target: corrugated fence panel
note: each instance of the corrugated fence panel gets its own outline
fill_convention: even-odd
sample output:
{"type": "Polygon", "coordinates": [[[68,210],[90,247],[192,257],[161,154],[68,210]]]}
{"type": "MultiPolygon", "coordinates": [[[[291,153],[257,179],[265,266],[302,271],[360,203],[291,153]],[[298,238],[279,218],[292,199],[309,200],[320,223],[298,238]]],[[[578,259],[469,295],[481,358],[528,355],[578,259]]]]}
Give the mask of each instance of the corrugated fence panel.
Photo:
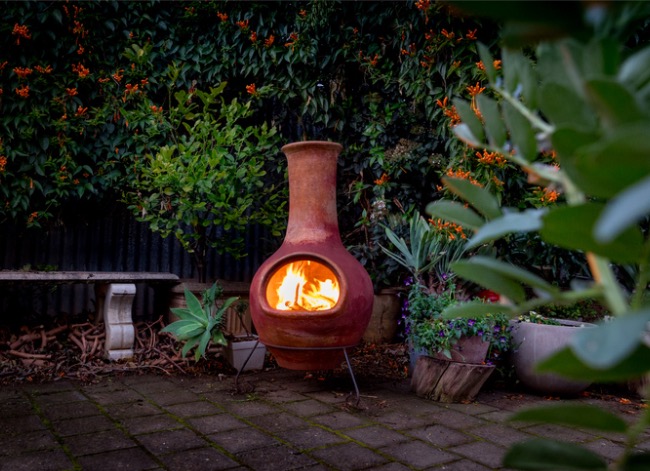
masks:
{"type": "MultiPolygon", "coordinates": [[[[0,224],[0,269],[41,269],[99,271],[136,271],[171,272],[183,279],[196,279],[191,256],[187,254],[173,237],[163,239],[149,230],[146,224],[139,223],[129,214],[124,211],[113,210],[102,216],[95,216],[84,222],[71,222],[43,231],[18,229],[10,223],[0,224]]],[[[37,321],[44,316],[68,315],[83,318],[84,313],[94,313],[94,290],[92,285],[71,285],[44,287],[9,285],[0,285],[0,324],[12,325],[37,321]]],[[[257,227],[251,227],[245,235],[248,257],[237,260],[211,249],[207,263],[207,280],[250,281],[259,266],[268,254],[272,253],[281,241],[269,239],[265,231],[257,227]]],[[[153,288],[138,284],[137,294],[134,304],[134,320],[154,320],[163,315],[153,296],[153,288]]]]}

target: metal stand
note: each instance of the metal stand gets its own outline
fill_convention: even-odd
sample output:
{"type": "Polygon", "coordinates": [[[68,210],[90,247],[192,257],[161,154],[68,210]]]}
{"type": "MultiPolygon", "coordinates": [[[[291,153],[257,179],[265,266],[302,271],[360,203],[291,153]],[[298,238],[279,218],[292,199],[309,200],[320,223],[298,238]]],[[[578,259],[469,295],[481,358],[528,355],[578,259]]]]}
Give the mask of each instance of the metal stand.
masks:
{"type": "MultiPolygon", "coordinates": [[[[348,370],[354,387],[356,399],[356,405],[358,405],[360,401],[360,393],[349,357],[347,351],[347,347],[311,347],[307,348],[297,347],[282,347],[271,345],[266,346],[271,347],[295,350],[329,350],[342,349],[343,351],[348,370]]],[[[239,393],[239,387],[238,382],[240,374],[243,370],[255,351],[256,347],[260,343],[258,338],[255,344],[242,366],[238,371],[235,378],[235,388],[239,393]]]]}

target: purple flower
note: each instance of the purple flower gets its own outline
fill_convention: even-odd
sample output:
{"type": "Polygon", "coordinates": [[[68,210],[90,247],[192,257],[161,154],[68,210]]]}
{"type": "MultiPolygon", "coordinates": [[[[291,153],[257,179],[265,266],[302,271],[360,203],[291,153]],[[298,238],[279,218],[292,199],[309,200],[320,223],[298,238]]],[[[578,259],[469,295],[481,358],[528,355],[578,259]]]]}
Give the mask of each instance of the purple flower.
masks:
{"type": "Polygon", "coordinates": [[[440,330],[439,333],[439,337],[440,337],[444,338],[446,335],[444,331],[442,330],[440,330]]]}
{"type": "Polygon", "coordinates": [[[468,322],[468,326],[470,327],[474,326],[475,322],[475,320],[471,319],[469,319],[468,322]]]}

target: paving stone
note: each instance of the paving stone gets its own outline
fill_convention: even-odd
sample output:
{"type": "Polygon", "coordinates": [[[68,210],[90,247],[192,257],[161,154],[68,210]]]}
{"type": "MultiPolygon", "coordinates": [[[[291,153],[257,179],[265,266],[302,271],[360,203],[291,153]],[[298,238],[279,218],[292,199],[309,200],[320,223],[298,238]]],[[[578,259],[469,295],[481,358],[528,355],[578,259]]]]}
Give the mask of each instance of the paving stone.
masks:
{"type": "Polygon", "coordinates": [[[506,452],[506,448],[494,444],[489,442],[479,441],[450,448],[449,451],[467,458],[468,460],[477,462],[491,468],[501,467],[502,459],[506,452]]]}
{"type": "Polygon", "coordinates": [[[394,457],[398,460],[412,467],[420,469],[452,461],[458,458],[456,455],[443,451],[419,441],[412,441],[407,443],[402,443],[381,448],[381,451],[394,457]]]}
{"type": "Polygon", "coordinates": [[[312,450],[310,455],[332,467],[338,470],[345,471],[352,471],[370,468],[374,468],[388,462],[386,458],[369,449],[363,447],[354,443],[346,443],[348,444],[336,445],[322,449],[312,450]]]}
{"type": "Polygon", "coordinates": [[[0,435],[11,435],[34,431],[45,430],[46,427],[37,415],[11,416],[7,417],[3,415],[0,415],[1,420],[0,425],[0,435]]]}
{"type": "Polygon", "coordinates": [[[208,436],[207,439],[221,447],[229,452],[234,454],[246,451],[278,445],[279,442],[267,434],[255,429],[249,427],[217,433],[208,436]]]}
{"type": "Polygon", "coordinates": [[[364,420],[352,414],[343,411],[335,412],[317,416],[310,418],[315,422],[321,424],[333,429],[338,429],[338,430],[356,427],[366,424],[364,420]]]}
{"type": "Polygon", "coordinates": [[[160,431],[172,430],[181,428],[183,425],[173,418],[165,414],[159,414],[155,415],[147,416],[145,420],[141,417],[134,417],[121,419],[120,422],[125,429],[132,435],[137,435],[160,431]]]}
{"type": "Polygon", "coordinates": [[[0,444],[0,456],[14,455],[18,455],[25,452],[30,452],[38,450],[55,449],[58,445],[53,435],[47,430],[41,430],[39,431],[33,431],[16,435],[3,435],[0,444]]]}
{"type": "Polygon", "coordinates": [[[280,431],[277,435],[279,438],[288,442],[291,446],[301,450],[316,448],[349,441],[348,439],[327,431],[318,427],[303,428],[305,429],[280,431]]]}
{"type": "Polygon", "coordinates": [[[411,440],[409,437],[390,429],[376,425],[371,426],[345,431],[346,435],[373,448],[378,448],[389,445],[400,443],[411,440]]]}
{"type": "Polygon", "coordinates": [[[258,450],[253,450],[237,453],[236,458],[244,464],[257,471],[270,471],[300,469],[312,465],[319,464],[308,456],[288,447],[279,445],[271,447],[264,448],[262,453],[258,450]]]}
{"type": "Polygon", "coordinates": [[[217,415],[213,415],[188,419],[187,421],[190,425],[201,433],[206,435],[235,429],[247,427],[247,424],[227,414],[219,414],[217,415]]]}
{"type": "Polygon", "coordinates": [[[287,390],[277,390],[273,391],[269,391],[263,395],[264,399],[276,403],[284,403],[291,402],[302,401],[306,399],[305,395],[293,391],[287,390]]]}
{"type": "Polygon", "coordinates": [[[131,389],[124,388],[122,389],[114,389],[92,392],[88,394],[91,400],[99,404],[105,405],[127,403],[142,400],[142,396],[137,392],[131,389]]]}
{"type": "Polygon", "coordinates": [[[481,426],[473,428],[468,432],[484,439],[501,445],[510,446],[515,443],[531,439],[533,436],[524,432],[507,427],[501,424],[490,424],[492,425],[481,426]]]}
{"type": "Polygon", "coordinates": [[[331,404],[344,404],[347,396],[347,394],[343,394],[330,391],[324,391],[320,390],[320,391],[305,393],[305,395],[319,401],[331,404]]]}
{"type": "Polygon", "coordinates": [[[116,419],[153,416],[160,414],[162,409],[141,399],[137,401],[119,404],[112,404],[105,407],[106,411],[111,418],[116,419]]]}
{"type": "Polygon", "coordinates": [[[207,448],[194,449],[159,457],[166,467],[171,471],[185,471],[189,470],[210,471],[224,470],[238,467],[238,463],[215,449],[207,448]]]}
{"type": "Polygon", "coordinates": [[[80,456],[105,452],[125,448],[132,448],[137,444],[118,430],[109,430],[100,432],[83,435],[76,435],[64,438],[64,441],[73,455],[80,456]]]}
{"type": "Polygon", "coordinates": [[[293,402],[281,405],[285,410],[301,417],[308,417],[321,414],[332,412],[336,410],[333,406],[311,399],[298,402],[293,402]]]}
{"type": "Polygon", "coordinates": [[[80,391],[74,390],[70,391],[66,390],[67,391],[56,391],[37,394],[35,398],[36,402],[44,406],[52,404],[70,403],[77,402],[87,401],[88,400],[80,391]]]}
{"type": "Polygon", "coordinates": [[[221,404],[228,412],[236,416],[243,417],[250,417],[278,412],[279,409],[273,406],[260,401],[233,401],[232,399],[221,404]]]}
{"type": "Polygon", "coordinates": [[[449,471],[488,471],[492,469],[470,460],[465,459],[457,461],[451,463],[447,463],[435,468],[436,469],[444,470],[449,471]]]}
{"type": "MultiPolygon", "coordinates": [[[[82,456],[78,460],[82,470],[109,470],[132,471],[139,471],[160,469],[158,464],[147,454],[139,448],[127,448],[94,455],[82,456]]],[[[66,468],[58,468],[60,470],[66,468]]]]}
{"type": "Polygon", "coordinates": [[[395,411],[379,415],[376,420],[386,426],[400,430],[406,430],[429,425],[434,422],[433,416],[428,415],[424,417],[415,416],[415,415],[403,412],[398,412],[395,411]]]}
{"type": "Polygon", "coordinates": [[[42,409],[43,413],[49,420],[54,421],[75,418],[93,416],[97,416],[101,414],[101,411],[92,403],[88,401],[84,401],[82,402],[49,404],[42,409]]]}
{"type": "Polygon", "coordinates": [[[372,467],[373,471],[410,471],[412,468],[406,466],[400,463],[392,462],[376,467],[372,467]]]}
{"type": "Polygon", "coordinates": [[[69,469],[73,469],[73,464],[62,450],[47,450],[43,451],[32,452],[14,456],[4,456],[0,458],[0,471],[59,471],[69,469]]]}
{"type": "Polygon", "coordinates": [[[93,416],[76,418],[65,420],[52,421],[52,425],[57,434],[61,436],[66,436],[91,433],[108,430],[114,428],[115,424],[111,420],[104,416],[100,415],[101,416],[93,416]]]}
{"type": "Polygon", "coordinates": [[[163,407],[166,411],[175,416],[182,417],[194,417],[206,415],[215,415],[223,412],[224,411],[208,401],[193,401],[195,402],[190,402],[163,407]]]}
{"type": "Polygon", "coordinates": [[[149,400],[161,406],[166,406],[184,403],[195,402],[200,398],[195,394],[189,391],[171,390],[172,391],[158,392],[145,394],[149,400]]]}
{"type": "Polygon", "coordinates": [[[483,425],[488,425],[489,423],[482,419],[455,411],[451,410],[442,410],[433,417],[430,423],[438,424],[457,429],[467,429],[483,425]]]}
{"type": "Polygon", "coordinates": [[[299,418],[285,412],[279,412],[279,413],[260,416],[250,417],[248,420],[257,426],[265,430],[275,433],[285,430],[296,429],[301,429],[307,427],[307,423],[299,418]]]}
{"type": "Polygon", "coordinates": [[[470,415],[479,415],[491,412],[499,410],[492,406],[487,404],[483,404],[476,402],[470,402],[472,403],[445,404],[444,408],[455,411],[470,415]]]}
{"type": "Polygon", "coordinates": [[[154,455],[157,456],[164,454],[205,447],[206,441],[191,431],[184,429],[158,432],[138,436],[137,440],[154,455]]]}
{"type": "Polygon", "coordinates": [[[613,443],[603,439],[599,439],[592,442],[583,445],[584,447],[593,451],[602,457],[608,460],[614,460],[618,458],[624,451],[624,447],[620,445],[613,443]]]}
{"type": "Polygon", "coordinates": [[[521,429],[525,432],[540,437],[553,439],[566,442],[581,443],[592,440],[596,437],[592,434],[567,427],[550,424],[538,424],[530,426],[521,429]]]}
{"type": "Polygon", "coordinates": [[[33,406],[26,396],[12,392],[12,394],[0,395],[0,417],[5,418],[22,417],[34,413],[33,406]]]}
{"type": "Polygon", "coordinates": [[[440,447],[445,448],[467,443],[477,440],[469,435],[441,425],[432,425],[419,429],[408,430],[408,434],[430,444],[440,447]]]}

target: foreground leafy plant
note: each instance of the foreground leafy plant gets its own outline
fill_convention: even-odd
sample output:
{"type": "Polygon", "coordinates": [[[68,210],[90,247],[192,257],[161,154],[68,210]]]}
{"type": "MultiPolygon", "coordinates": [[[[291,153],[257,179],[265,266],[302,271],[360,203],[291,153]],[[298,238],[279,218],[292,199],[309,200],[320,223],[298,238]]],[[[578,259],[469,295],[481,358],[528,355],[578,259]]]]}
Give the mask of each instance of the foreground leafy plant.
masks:
{"type": "MultiPolygon", "coordinates": [[[[470,146],[497,153],[525,170],[531,182],[542,183],[565,195],[566,203],[553,208],[535,208],[522,211],[500,207],[498,199],[487,190],[454,178],[446,178],[446,187],[470,206],[454,201],[438,201],[427,206],[431,215],[447,219],[475,232],[465,247],[473,250],[514,232],[538,232],[545,242],[586,254],[593,281],[563,292],[535,274],[493,258],[478,256],[452,264],[452,269],[462,277],[506,296],[513,304],[499,308],[512,317],[545,305],[597,299],[615,316],[612,321],[575,333],[570,346],[537,366],[540,371],[555,372],[573,379],[599,382],[622,381],[641,377],[650,371],[650,350],[646,343],[650,313],[647,284],[650,279],[650,248],[646,220],[650,207],[650,144],[646,137],[650,131],[650,46],[631,53],[622,49],[623,41],[613,35],[613,25],[625,23],[624,18],[633,18],[645,7],[638,3],[619,2],[611,14],[621,13],[616,20],[596,8],[582,14],[592,20],[592,35],[588,41],[565,39],[541,42],[535,49],[536,61],[531,61],[522,52],[504,48],[500,76],[486,47],[478,46],[496,100],[482,94],[476,101],[476,109],[460,99],[455,102],[463,122],[455,128],[456,135],[470,146]],[[636,276],[630,293],[618,280],[614,266],[624,267],[636,276]],[[557,154],[559,166],[540,163],[539,156],[550,151],[557,154]]],[[[574,425],[598,430],[626,432],[626,451],[612,464],[612,469],[648,469],[650,454],[634,450],[636,442],[650,422],[650,413],[646,409],[636,424],[628,425],[610,414],[569,404],[517,414],[513,419],[574,425]],[[585,413],[600,420],[586,420],[585,413]]],[[[581,446],[548,440],[536,440],[513,447],[504,459],[505,467],[531,470],[552,469],[609,469],[605,460],[581,446]]],[[[480,303],[463,303],[444,311],[444,317],[473,316],[495,308],[480,303]]]]}

